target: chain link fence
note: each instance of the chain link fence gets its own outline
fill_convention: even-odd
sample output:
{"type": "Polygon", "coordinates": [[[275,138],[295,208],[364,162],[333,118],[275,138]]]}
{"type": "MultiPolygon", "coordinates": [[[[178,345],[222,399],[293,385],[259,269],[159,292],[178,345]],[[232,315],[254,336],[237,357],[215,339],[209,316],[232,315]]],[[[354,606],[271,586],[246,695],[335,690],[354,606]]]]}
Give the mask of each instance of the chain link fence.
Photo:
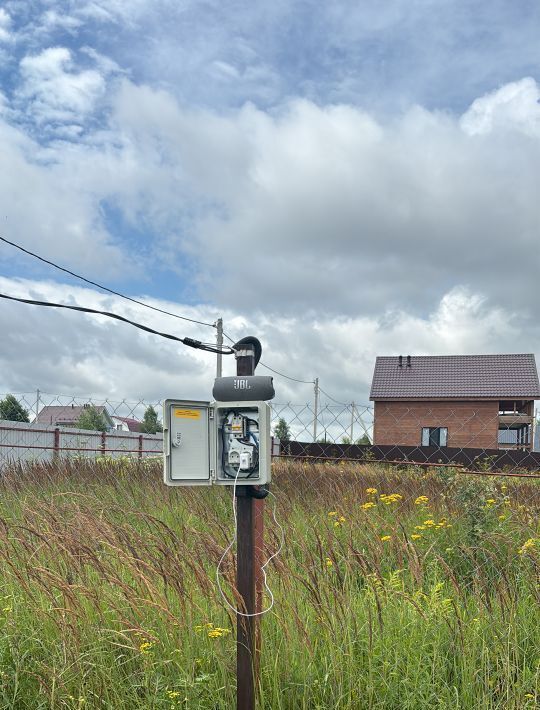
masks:
{"type": "Polygon", "coordinates": [[[335,405],[325,405],[317,411],[310,405],[301,406],[273,404],[274,428],[281,438],[281,456],[294,459],[372,462],[423,467],[455,467],[468,471],[478,471],[512,475],[536,475],[540,470],[540,457],[536,419],[531,408],[499,409],[500,402],[458,402],[416,403],[376,402],[374,407],[353,405],[342,407],[335,405]]]}
{"type": "MultiPolygon", "coordinates": [[[[540,457],[536,417],[530,406],[522,407],[493,402],[461,402],[415,403],[377,402],[373,405],[316,403],[297,404],[272,402],[272,434],[281,444],[272,446],[273,455],[296,460],[326,461],[377,462],[399,466],[412,465],[419,467],[456,467],[461,470],[512,475],[536,475],[540,470],[540,457]]],[[[32,393],[16,394],[16,399],[30,420],[30,424],[4,421],[0,423],[0,460],[39,461],[49,460],[60,452],[67,457],[81,454],[93,456],[153,456],[161,454],[161,435],[140,431],[146,413],[150,407],[161,418],[162,402],[48,394],[38,390],[32,393]],[[79,417],[90,406],[105,418],[105,432],[92,432],[78,428],[79,417]]]]}
{"type": "MultiPolygon", "coordinates": [[[[58,459],[83,457],[92,459],[106,457],[117,459],[124,457],[137,458],[160,457],[162,453],[162,437],[160,433],[153,434],[141,429],[145,412],[152,406],[159,416],[160,402],[151,404],[143,401],[132,401],[77,397],[37,392],[13,395],[20,407],[14,415],[30,421],[0,420],[0,465],[15,463],[40,463],[51,462],[58,459]],[[97,416],[96,431],[81,425],[81,416],[92,412],[97,416]]],[[[3,401],[9,395],[1,395],[3,401]]]]}

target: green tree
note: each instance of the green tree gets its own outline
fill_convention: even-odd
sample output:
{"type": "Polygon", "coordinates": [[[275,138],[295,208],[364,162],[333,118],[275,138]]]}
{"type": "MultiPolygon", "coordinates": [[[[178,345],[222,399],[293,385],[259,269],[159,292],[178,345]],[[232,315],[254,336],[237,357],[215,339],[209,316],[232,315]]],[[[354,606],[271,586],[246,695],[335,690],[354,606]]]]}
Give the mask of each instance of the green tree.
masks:
{"type": "Polygon", "coordinates": [[[274,436],[284,443],[291,441],[291,435],[290,428],[284,418],[280,418],[277,424],[274,429],[274,436]]]}
{"type": "Polygon", "coordinates": [[[9,394],[2,400],[0,400],[0,419],[21,422],[29,423],[29,415],[27,410],[23,408],[17,399],[13,395],[9,394]]]}
{"type": "Polygon", "coordinates": [[[144,414],[143,421],[141,424],[140,430],[142,433],[155,434],[163,431],[162,424],[158,420],[158,416],[156,411],[153,406],[149,405],[146,410],[144,414]]]}
{"type": "Polygon", "coordinates": [[[85,406],[84,410],[79,417],[76,423],[76,426],[81,429],[101,431],[107,431],[108,427],[107,423],[103,414],[97,410],[94,406],[85,406]]]}
{"type": "Polygon", "coordinates": [[[371,441],[368,435],[366,433],[361,436],[361,437],[357,439],[355,443],[358,445],[371,445],[371,441]]]}
{"type": "Polygon", "coordinates": [[[341,442],[342,444],[347,445],[351,444],[351,440],[349,436],[346,435],[342,437],[341,442]]]}

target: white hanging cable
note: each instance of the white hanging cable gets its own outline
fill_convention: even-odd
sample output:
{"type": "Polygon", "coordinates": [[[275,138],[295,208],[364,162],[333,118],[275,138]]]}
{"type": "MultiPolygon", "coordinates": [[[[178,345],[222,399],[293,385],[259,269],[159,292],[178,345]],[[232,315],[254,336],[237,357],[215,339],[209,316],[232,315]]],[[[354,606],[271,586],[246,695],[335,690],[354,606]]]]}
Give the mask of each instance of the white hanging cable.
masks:
{"type": "Polygon", "coordinates": [[[233,495],[233,508],[234,530],[233,538],[223,553],[218,563],[216,570],[216,580],[219,591],[227,607],[236,614],[243,617],[254,617],[263,615],[270,611],[274,604],[274,596],[267,583],[267,579],[266,568],[271,561],[279,555],[283,547],[285,536],[283,528],[278,522],[276,518],[276,511],[277,499],[270,491],[268,494],[274,498],[273,514],[272,514],[274,522],[281,532],[281,540],[277,551],[273,553],[261,567],[263,578],[263,584],[269,595],[271,600],[270,605],[265,609],[261,611],[252,613],[245,613],[238,610],[229,602],[224,593],[220,581],[221,567],[224,559],[237,540],[237,519],[236,496],[236,490],[240,467],[238,467],[233,486],[232,497],[233,495]]]}

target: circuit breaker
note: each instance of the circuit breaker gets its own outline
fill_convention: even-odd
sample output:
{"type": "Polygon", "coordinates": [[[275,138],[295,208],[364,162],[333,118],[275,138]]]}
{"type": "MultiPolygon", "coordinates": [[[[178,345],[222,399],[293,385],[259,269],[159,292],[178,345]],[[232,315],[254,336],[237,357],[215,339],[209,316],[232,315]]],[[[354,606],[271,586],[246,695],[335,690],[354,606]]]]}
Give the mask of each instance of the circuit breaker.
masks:
{"type": "Polygon", "coordinates": [[[270,481],[271,463],[270,406],[265,402],[259,401],[200,402],[180,400],[166,400],[164,404],[164,481],[169,485],[233,485],[236,481],[238,485],[261,485],[270,481]]]}

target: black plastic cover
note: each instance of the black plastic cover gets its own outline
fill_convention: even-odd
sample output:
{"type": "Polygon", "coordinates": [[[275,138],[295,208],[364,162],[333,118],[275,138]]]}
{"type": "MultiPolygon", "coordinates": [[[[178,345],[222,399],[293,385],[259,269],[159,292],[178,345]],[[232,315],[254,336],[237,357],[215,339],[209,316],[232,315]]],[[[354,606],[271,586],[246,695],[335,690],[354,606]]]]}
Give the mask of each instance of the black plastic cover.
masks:
{"type": "Polygon", "coordinates": [[[213,389],[213,396],[215,400],[219,402],[240,401],[266,401],[274,398],[275,394],[273,383],[273,377],[269,376],[254,376],[235,376],[216,378],[213,389]]]}

